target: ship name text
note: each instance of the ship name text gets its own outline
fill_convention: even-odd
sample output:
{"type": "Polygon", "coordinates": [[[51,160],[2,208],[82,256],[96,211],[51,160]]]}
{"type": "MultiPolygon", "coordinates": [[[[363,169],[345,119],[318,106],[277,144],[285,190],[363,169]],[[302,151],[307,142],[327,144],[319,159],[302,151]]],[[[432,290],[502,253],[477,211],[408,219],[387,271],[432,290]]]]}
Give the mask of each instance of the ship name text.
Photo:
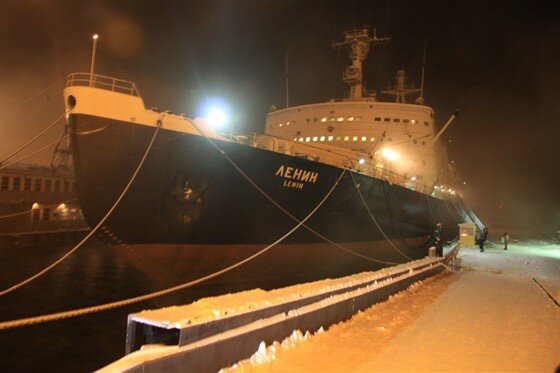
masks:
{"type": "Polygon", "coordinates": [[[309,183],[316,183],[318,178],[318,173],[301,169],[281,165],[276,172],[276,176],[279,176],[290,180],[285,180],[283,184],[284,187],[299,189],[303,189],[305,185],[304,182],[309,183]]]}

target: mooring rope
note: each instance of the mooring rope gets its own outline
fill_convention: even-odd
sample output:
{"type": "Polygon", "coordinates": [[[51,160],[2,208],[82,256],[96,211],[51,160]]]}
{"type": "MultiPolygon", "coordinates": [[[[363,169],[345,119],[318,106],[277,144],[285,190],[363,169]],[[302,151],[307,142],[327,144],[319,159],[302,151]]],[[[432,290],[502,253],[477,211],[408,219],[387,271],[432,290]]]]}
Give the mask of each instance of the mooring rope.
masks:
{"type": "Polygon", "coordinates": [[[67,115],[64,113],[48,126],[41,132],[22,146],[16,150],[11,153],[0,161],[0,165],[1,164],[19,152],[24,149],[35,141],[40,137],[48,130],[56,124],[63,118],[67,115]]]}
{"type": "Polygon", "coordinates": [[[0,330],[5,329],[9,329],[27,325],[48,322],[98,312],[140,302],[161,296],[187,288],[203,282],[230,271],[250,261],[263,254],[281,242],[302,226],[308,219],[312,217],[315,213],[324,203],[336,188],[346,171],[344,169],[340,176],[329,191],[314,209],[300,222],[285,234],[274,242],[258,252],[228,267],[198,279],[173,287],[148,294],[100,305],[67,311],[15,320],[3,322],[0,322],[0,330]]]}
{"type": "Polygon", "coordinates": [[[381,233],[393,248],[404,257],[410,260],[414,260],[414,259],[401,252],[393,243],[388,237],[375,218],[371,212],[360,190],[360,186],[357,183],[355,179],[353,174],[351,172],[351,176],[357,191],[369,215],[381,233]]]}
{"type": "MultiPolygon", "coordinates": [[[[6,215],[0,216],[0,220],[3,219],[19,216],[29,214],[29,213],[34,210],[25,210],[27,211],[23,211],[6,215]]],[[[68,200],[48,205],[42,207],[42,209],[46,209],[52,207],[71,202],[75,201],[79,198],[75,198],[68,200]]]]}
{"type": "Polygon", "coordinates": [[[158,120],[156,129],[142,158],[130,180],[116,201],[106,214],[100,221],[81,241],[62,257],[38,273],[15,285],[14,285],[7,289],[0,291],[0,296],[5,295],[21,287],[39,277],[55,267],[69,257],[83,245],[104,223],[106,221],[122,200],[136,178],[148,155],[153,145],[159,130],[162,125],[163,114],[158,120]]]}
{"type": "MultiPolygon", "coordinates": [[[[208,138],[204,132],[200,130],[198,126],[192,121],[193,125],[206,139],[239,173],[268,200],[279,209],[293,220],[299,224],[300,220],[285,209],[279,204],[255,183],[233,160],[225,154],[225,151],[220,148],[212,141],[208,138]]],[[[327,242],[353,255],[355,255],[364,259],[382,264],[391,265],[396,265],[401,263],[383,261],[363,255],[352,250],[348,249],[317,232],[310,227],[304,224],[303,227],[327,242]]]]}
{"type": "Polygon", "coordinates": [[[68,135],[66,135],[61,138],[39,149],[34,152],[23,157],[15,161],[8,163],[4,165],[0,166],[0,170],[21,162],[26,159],[42,151],[68,138],[68,135]]]}

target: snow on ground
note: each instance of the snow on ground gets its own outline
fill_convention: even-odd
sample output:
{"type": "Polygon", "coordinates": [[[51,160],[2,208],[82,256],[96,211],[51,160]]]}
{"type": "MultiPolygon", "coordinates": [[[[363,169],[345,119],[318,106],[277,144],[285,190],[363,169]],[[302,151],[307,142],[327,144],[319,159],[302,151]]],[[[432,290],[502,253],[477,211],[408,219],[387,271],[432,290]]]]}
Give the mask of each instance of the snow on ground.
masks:
{"type": "Polygon", "coordinates": [[[489,244],[484,253],[464,247],[459,254],[464,268],[461,272],[446,272],[417,284],[386,301],[357,314],[349,321],[332,326],[325,332],[302,338],[292,335],[291,339],[268,347],[262,345],[253,358],[239,363],[226,371],[260,372],[265,371],[345,371],[534,371],[553,372],[560,364],[560,308],[532,278],[536,278],[554,297],[560,287],[560,246],[540,241],[527,241],[509,245],[506,252],[500,244],[489,244]]]}

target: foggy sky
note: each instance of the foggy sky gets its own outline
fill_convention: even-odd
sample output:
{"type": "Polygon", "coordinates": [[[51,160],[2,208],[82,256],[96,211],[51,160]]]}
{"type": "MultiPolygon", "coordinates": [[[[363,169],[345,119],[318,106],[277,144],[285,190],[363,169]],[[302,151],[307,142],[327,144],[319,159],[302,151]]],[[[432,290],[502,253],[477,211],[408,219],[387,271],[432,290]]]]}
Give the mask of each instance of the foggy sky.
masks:
{"type": "MultiPolygon", "coordinates": [[[[333,51],[329,42],[342,39],[342,31],[354,25],[376,25],[380,36],[392,36],[391,44],[374,48],[365,64],[365,79],[368,89],[385,89],[398,69],[406,69],[410,82],[419,87],[424,40],[428,39],[425,95],[426,104],[435,108],[437,125],[441,126],[457,107],[462,112],[444,136],[444,141],[451,140],[450,159],[467,182],[465,197],[482,216],[497,223],[527,218],[530,223],[560,227],[560,80],[558,70],[560,55],[560,19],[551,1],[353,1],[238,0],[222,1],[122,1],[0,0],[0,159],[17,148],[63,113],[62,93],[64,76],[72,72],[89,71],[92,33],[100,33],[95,73],[136,81],[147,107],[155,106],[195,117],[197,103],[207,95],[222,96],[231,103],[237,128],[261,132],[269,105],[283,107],[285,103],[284,76],[284,53],[289,53],[290,105],[318,102],[342,96],[345,88],[340,81],[343,69],[349,62],[346,51],[333,51]],[[30,101],[25,100],[53,84],[53,88],[30,101]]],[[[50,132],[35,148],[61,137],[62,124],[50,132]]],[[[51,153],[46,152],[30,161],[49,164],[51,153]]]]}

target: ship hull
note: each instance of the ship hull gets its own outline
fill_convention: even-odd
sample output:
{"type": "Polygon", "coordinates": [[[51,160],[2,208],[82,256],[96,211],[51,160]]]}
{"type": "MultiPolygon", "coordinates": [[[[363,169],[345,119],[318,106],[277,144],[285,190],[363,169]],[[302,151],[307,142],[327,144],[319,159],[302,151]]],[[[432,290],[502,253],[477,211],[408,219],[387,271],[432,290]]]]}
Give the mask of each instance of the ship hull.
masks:
{"type": "MultiPolygon", "coordinates": [[[[297,220],[305,219],[331,190],[344,170],[339,168],[305,159],[227,141],[222,141],[180,132],[161,129],[135,181],[101,230],[109,243],[133,245],[146,262],[171,262],[196,277],[225,267],[249,256],[277,240],[297,225],[297,220]]],[[[247,278],[277,277],[314,279],[366,270],[426,256],[428,242],[436,223],[441,222],[447,229],[445,239],[452,239],[457,225],[463,221],[451,203],[368,176],[346,171],[332,193],[306,223],[306,227],[299,228],[268,253],[268,263],[282,264],[278,271],[258,260],[254,270],[245,273],[247,278]],[[357,183],[369,209],[365,207],[354,183],[357,183]],[[326,242],[324,238],[339,244],[342,248],[326,242]]],[[[70,114],[69,125],[79,199],[87,221],[92,228],[102,219],[120,195],[136,169],[155,131],[154,127],[80,114],[70,114]]]]}

